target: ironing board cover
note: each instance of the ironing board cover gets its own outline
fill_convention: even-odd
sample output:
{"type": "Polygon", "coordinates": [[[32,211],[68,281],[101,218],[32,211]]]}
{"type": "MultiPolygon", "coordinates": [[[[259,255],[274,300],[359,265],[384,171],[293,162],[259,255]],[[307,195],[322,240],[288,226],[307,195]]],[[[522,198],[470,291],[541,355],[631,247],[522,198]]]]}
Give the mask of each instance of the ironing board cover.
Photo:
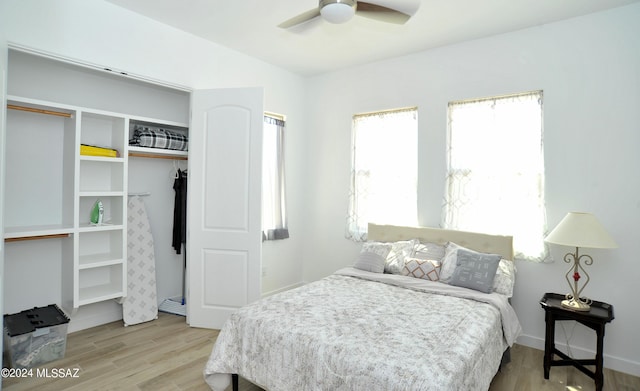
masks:
{"type": "Polygon", "coordinates": [[[123,319],[125,326],[132,325],[156,319],[158,315],[155,261],[154,244],[150,225],[143,200],[139,196],[129,197],[128,203],[127,254],[127,295],[123,302],[123,319]]]}

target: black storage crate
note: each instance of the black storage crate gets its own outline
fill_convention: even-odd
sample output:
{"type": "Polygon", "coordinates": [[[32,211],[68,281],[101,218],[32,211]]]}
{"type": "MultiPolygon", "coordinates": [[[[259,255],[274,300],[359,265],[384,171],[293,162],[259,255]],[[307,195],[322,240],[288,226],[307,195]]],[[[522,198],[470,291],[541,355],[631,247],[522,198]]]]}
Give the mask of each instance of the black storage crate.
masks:
{"type": "Polygon", "coordinates": [[[57,305],[53,304],[45,307],[38,307],[13,314],[4,314],[4,346],[12,368],[32,368],[64,357],[66,348],[67,327],[70,320],[57,305]]]}

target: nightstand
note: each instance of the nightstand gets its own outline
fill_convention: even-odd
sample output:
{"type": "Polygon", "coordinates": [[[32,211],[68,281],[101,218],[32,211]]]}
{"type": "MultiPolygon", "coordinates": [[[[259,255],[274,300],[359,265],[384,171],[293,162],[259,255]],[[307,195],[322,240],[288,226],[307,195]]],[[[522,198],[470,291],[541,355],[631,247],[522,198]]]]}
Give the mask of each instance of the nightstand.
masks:
{"type": "Polygon", "coordinates": [[[603,387],[603,342],[605,331],[605,325],[614,319],[613,306],[603,302],[593,301],[590,310],[581,312],[568,309],[561,306],[561,301],[565,299],[564,295],[553,293],[545,293],[540,303],[545,312],[546,331],[545,336],[544,373],[544,378],[549,380],[549,371],[552,366],[564,366],[571,365],[595,380],[596,391],[601,391],[603,387]],[[555,322],[561,320],[574,320],[594,330],[597,336],[597,350],[595,359],[574,359],[555,348],[555,322]],[[595,365],[595,371],[588,369],[585,365],[595,365]],[[562,358],[554,361],[554,354],[562,358]]]}

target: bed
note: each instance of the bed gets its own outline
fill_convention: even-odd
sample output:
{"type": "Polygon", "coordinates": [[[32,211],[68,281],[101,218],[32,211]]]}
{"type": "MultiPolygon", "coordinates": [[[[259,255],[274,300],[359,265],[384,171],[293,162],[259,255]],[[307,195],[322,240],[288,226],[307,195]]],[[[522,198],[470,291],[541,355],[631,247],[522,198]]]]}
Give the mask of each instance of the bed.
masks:
{"type": "Polygon", "coordinates": [[[238,375],[267,390],[487,390],[507,351],[521,332],[520,325],[509,302],[513,287],[514,277],[512,237],[422,227],[405,227],[370,224],[368,239],[353,267],[341,269],[329,276],[298,288],[267,297],[244,307],[232,315],[221,330],[204,370],[205,381],[215,391],[225,390],[232,383],[236,390],[238,375]],[[469,265],[474,267],[490,265],[488,274],[495,273],[490,286],[460,277],[469,265]],[[491,268],[497,255],[499,262],[495,269],[491,268]],[[380,272],[379,257],[385,262],[380,272]],[[375,256],[377,250],[391,249],[375,256]]]}

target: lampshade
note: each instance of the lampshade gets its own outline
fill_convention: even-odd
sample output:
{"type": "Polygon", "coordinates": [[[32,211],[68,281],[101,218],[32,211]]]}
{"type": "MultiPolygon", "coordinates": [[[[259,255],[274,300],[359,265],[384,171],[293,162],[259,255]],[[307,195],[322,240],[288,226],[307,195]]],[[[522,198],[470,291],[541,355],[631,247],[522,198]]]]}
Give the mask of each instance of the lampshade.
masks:
{"type": "Polygon", "coordinates": [[[559,223],[545,238],[545,242],[561,245],[586,248],[618,248],[617,244],[598,221],[595,216],[589,213],[575,212],[570,212],[559,223]]]}
{"type": "Polygon", "coordinates": [[[331,23],[337,24],[344,23],[350,20],[355,14],[355,0],[332,0],[330,1],[325,1],[321,2],[321,14],[324,19],[331,23]],[[323,3],[329,3],[324,5],[323,3]]]}

